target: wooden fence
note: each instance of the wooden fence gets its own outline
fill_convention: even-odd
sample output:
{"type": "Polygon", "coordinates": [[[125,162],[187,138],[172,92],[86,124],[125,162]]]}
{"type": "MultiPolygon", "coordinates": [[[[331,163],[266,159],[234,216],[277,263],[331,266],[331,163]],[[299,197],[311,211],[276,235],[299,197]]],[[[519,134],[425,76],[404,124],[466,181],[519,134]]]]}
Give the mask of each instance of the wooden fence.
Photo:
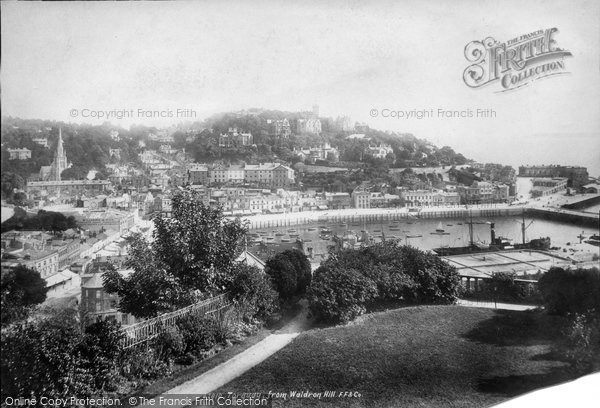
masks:
{"type": "Polygon", "coordinates": [[[128,348],[145,342],[155,337],[168,327],[174,327],[178,318],[192,313],[202,315],[220,313],[230,306],[230,304],[227,299],[226,294],[221,294],[175,311],[164,314],[124,328],[121,330],[125,335],[123,342],[124,348],[128,348]]]}

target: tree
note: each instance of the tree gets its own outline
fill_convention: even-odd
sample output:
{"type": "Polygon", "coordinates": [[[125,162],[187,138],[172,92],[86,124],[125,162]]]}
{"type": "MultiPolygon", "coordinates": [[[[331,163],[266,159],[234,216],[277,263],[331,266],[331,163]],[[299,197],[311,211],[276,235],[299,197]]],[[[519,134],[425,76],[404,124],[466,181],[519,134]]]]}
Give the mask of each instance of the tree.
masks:
{"type": "Polygon", "coordinates": [[[133,269],[134,273],[127,277],[121,276],[115,269],[104,274],[105,287],[109,293],[117,293],[121,299],[120,310],[141,317],[148,317],[189,304],[201,297],[211,296],[223,292],[234,277],[235,265],[234,260],[240,252],[246,229],[238,220],[225,220],[221,208],[212,208],[202,202],[194,192],[182,192],[172,198],[172,218],[158,217],[154,219],[155,227],[153,243],[149,244],[139,235],[132,240],[130,255],[127,265],[133,269]]]}
{"type": "Polygon", "coordinates": [[[320,266],[316,271],[309,293],[310,311],[322,320],[333,323],[345,323],[364,313],[366,309],[365,304],[377,296],[377,288],[374,282],[355,269],[344,269],[335,266],[320,266]]]}
{"type": "Polygon", "coordinates": [[[1,278],[1,315],[2,327],[27,316],[32,306],[45,302],[47,290],[45,280],[41,278],[39,272],[22,265],[20,265],[13,269],[2,273],[1,278]]]}
{"type": "Polygon", "coordinates": [[[255,267],[241,263],[236,266],[236,271],[233,279],[228,288],[229,295],[233,301],[237,303],[240,308],[244,310],[245,319],[251,319],[256,318],[263,319],[269,316],[277,307],[277,293],[273,288],[269,277],[255,267]]]}
{"type": "Polygon", "coordinates": [[[400,246],[394,242],[387,241],[359,249],[332,249],[330,256],[315,273],[310,286],[309,302],[313,311],[326,320],[335,321],[343,321],[363,313],[370,302],[385,301],[401,301],[405,303],[451,303],[456,300],[460,286],[460,280],[456,269],[435,255],[407,246],[400,246]],[[358,284],[375,287],[375,292],[368,291],[368,295],[355,289],[358,284]],[[333,283],[339,281],[338,285],[333,283]]]}
{"type": "Polygon", "coordinates": [[[281,299],[286,301],[298,296],[304,295],[311,280],[311,267],[307,257],[299,251],[293,250],[287,250],[277,254],[266,262],[265,271],[271,278],[275,287],[279,294],[281,299]]]}
{"type": "Polygon", "coordinates": [[[600,316],[600,272],[598,268],[584,269],[565,269],[558,267],[551,267],[539,280],[538,285],[544,301],[544,306],[549,313],[564,315],[575,313],[587,313],[591,311],[598,316],[600,316]]]}
{"type": "Polygon", "coordinates": [[[1,176],[1,191],[3,199],[12,199],[14,191],[14,189],[21,189],[25,186],[25,182],[23,178],[17,174],[10,172],[2,172],[1,176]]]}

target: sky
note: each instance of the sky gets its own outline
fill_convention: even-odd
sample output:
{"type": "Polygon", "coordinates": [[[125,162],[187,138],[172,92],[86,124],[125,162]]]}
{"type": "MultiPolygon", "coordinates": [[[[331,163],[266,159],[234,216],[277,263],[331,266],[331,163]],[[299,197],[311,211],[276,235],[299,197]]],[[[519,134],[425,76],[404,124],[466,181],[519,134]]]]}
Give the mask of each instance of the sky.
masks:
{"type": "Polygon", "coordinates": [[[133,111],[132,117],[109,121],[126,126],[133,124],[166,125],[184,120],[203,119],[211,114],[254,107],[295,111],[310,110],[313,104],[319,105],[322,116],[347,115],[376,129],[410,133],[439,145],[448,145],[474,160],[518,165],[555,163],[587,166],[592,176],[600,176],[600,2],[591,0],[475,1],[345,1],[285,3],[261,0],[252,3],[235,1],[159,2],[1,2],[2,57],[1,78],[3,115],[96,124],[107,120],[91,116],[102,112],[133,111]],[[501,42],[533,32],[555,27],[559,30],[554,37],[558,46],[573,53],[564,60],[566,74],[551,76],[509,92],[502,92],[499,84],[470,89],[463,80],[463,72],[470,64],[463,53],[468,42],[491,37],[501,42]],[[439,117],[438,111],[494,110],[495,117],[439,117]],[[422,119],[389,117],[393,111],[432,110],[436,114],[422,119]],[[171,111],[175,117],[148,117],[139,111],[171,111]],[[197,117],[176,117],[177,109],[192,110],[197,117]]]}

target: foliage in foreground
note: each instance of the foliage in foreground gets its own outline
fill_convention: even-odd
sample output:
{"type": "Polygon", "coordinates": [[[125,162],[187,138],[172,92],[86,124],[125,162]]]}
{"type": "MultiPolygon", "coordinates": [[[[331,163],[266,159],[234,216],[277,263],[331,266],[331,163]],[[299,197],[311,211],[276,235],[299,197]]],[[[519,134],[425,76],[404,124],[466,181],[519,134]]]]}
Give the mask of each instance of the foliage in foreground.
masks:
{"type": "Polygon", "coordinates": [[[228,220],[224,218],[222,210],[205,205],[194,192],[182,192],[172,198],[172,218],[155,217],[154,241],[149,245],[141,236],[135,237],[131,242],[128,266],[135,271],[126,278],[115,271],[110,271],[104,274],[104,286],[109,293],[117,293],[121,299],[120,310],[138,317],[150,317],[188,305],[203,297],[208,297],[223,292],[234,277],[234,260],[241,250],[241,243],[246,232],[239,220],[228,220]]]}
{"type": "Polygon", "coordinates": [[[322,320],[335,323],[348,321],[363,313],[371,302],[384,301],[399,301],[416,304],[427,303],[438,303],[445,304],[454,302],[459,293],[460,283],[456,269],[436,256],[408,246],[400,246],[392,242],[383,242],[378,244],[356,250],[348,249],[335,252],[316,270],[309,291],[309,300],[311,311],[322,320]]]}
{"type": "Polygon", "coordinates": [[[101,390],[109,390],[114,387],[112,374],[122,350],[120,346],[121,334],[117,326],[109,322],[101,322],[88,327],[86,331],[81,331],[76,312],[71,310],[64,310],[46,317],[14,325],[2,331],[2,397],[10,396],[15,397],[27,396],[60,395],[90,396],[101,390]]]}

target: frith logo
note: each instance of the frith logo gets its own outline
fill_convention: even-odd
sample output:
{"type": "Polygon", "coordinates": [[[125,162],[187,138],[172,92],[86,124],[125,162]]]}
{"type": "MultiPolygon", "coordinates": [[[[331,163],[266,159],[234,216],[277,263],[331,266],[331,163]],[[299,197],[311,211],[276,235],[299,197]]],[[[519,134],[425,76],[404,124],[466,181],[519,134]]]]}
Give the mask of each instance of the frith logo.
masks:
{"type": "Polygon", "coordinates": [[[571,52],[557,47],[554,37],[558,31],[557,27],[544,30],[539,30],[529,34],[525,34],[500,44],[490,36],[482,41],[473,41],[466,45],[464,52],[467,60],[473,64],[464,69],[463,78],[467,86],[474,88],[479,88],[499,81],[502,88],[498,93],[516,89],[529,84],[533,81],[546,77],[554,75],[566,74],[564,58],[572,56],[571,52]]]}

